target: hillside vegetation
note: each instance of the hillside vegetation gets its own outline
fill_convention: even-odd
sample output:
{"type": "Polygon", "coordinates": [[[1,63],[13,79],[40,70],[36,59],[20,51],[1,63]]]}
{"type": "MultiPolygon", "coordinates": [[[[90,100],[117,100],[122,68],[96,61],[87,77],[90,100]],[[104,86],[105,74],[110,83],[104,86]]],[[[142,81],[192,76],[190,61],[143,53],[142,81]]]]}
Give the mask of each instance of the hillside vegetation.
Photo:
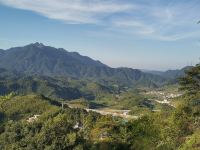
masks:
{"type": "MultiPolygon", "coordinates": [[[[157,150],[198,150],[200,147],[200,118],[200,101],[200,91],[198,74],[200,74],[200,64],[186,72],[186,76],[180,79],[181,89],[184,90],[185,94],[175,99],[179,102],[174,110],[167,112],[169,111],[154,112],[144,115],[135,120],[128,120],[118,117],[114,117],[109,115],[103,116],[97,113],[91,112],[87,112],[82,109],[72,109],[67,107],[67,106],[62,109],[60,103],[56,101],[43,96],[31,95],[18,96],[14,94],[0,97],[0,149],[50,149],[98,149],[103,150],[118,149],[157,150]]],[[[92,88],[95,85],[91,85],[92,88]]]]}

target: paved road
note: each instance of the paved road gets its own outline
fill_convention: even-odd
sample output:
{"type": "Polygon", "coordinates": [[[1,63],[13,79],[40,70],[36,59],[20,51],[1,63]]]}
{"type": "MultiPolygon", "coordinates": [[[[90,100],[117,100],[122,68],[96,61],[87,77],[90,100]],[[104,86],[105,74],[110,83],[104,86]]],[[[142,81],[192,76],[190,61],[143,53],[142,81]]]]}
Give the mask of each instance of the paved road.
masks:
{"type": "MultiPolygon", "coordinates": [[[[140,117],[138,116],[129,115],[129,112],[132,110],[122,110],[108,109],[89,109],[85,108],[84,110],[86,110],[88,112],[93,111],[91,112],[96,112],[102,115],[110,115],[124,118],[129,119],[137,119],[140,117]]],[[[69,104],[67,105],[71,108],[76,108],[74,107],[69,105],[69,104]]]]}
{"type": "Polygon", "coordinates": [[[121,110],[107,109],[84,109],[88,112],[91,111],[99,113],[102,115],[109,115],[121,117],[129,119],[137,119],[140,117],[137,116],[129,115],[129,112],[132,110],[121,110]]]}

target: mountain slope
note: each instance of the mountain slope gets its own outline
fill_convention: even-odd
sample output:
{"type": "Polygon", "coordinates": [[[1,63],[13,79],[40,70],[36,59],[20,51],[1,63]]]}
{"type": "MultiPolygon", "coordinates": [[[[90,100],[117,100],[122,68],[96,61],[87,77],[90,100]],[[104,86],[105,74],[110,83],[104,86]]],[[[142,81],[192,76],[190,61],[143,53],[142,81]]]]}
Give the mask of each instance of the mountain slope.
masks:
{"type": "Polygon", "coordinates": [[[9,49],[5,51],[1,51],[0,58],[0,68],[5,68],[9,70],[15,70],[21,73],[24,73],[32,75],[57,76],[66,76],[81,79],[89,79],[102,82],[111,82],[120,84],[124,84],[132,86],[153,86],[153,87],[158,85],[163,84],[167,81],[166,79],[157,75],[153,75],[148,73],[144,73],[140,70],[127,68],[112,68],[98,61],[96,61],[88,57],[79,54],[75,52],[69,52],[61,48],[57,49],[49,46],[46,46],[40,43],[31,44],[23,47],[17,47],[9,49]]]}
{"type": "Polygon", "coordinates": [[[0,79],[0,95],[6,95],[12,92],[14,92],[20,95],[32,94],[33,93],[39,94],[55,99],[65,99],[70,100],[79,98],[85,96],[76,88],[70,87],[68,84],[64,85],[59,84],[59,80],[51,79],[53,78],[30,76],[21,76],[21,77],[13,79],[8,79],[5,81],[4,79],[0,79]]]}
{"type": "Polygon", "coordinates": [[[32,74],[53,75],[61,75],[59,76],[67,75],[74,76],[76,77],[81,75],[85,72],[81,72],[82,68],[86,68],[83,70],[88,70],[89,68],[96,67],[104,67],[106,66],[101,63],[93,60],[88,57],[85,57],[78,54],[79,53],[68,52],[63,49],[57,49],[52,47],[46,46],[42,45],[44,44],[34,43],[36,44],[31,44],[24,47],[20,47],[12,48],[7,50],[1,55],[0,66],[0,67],[13,70],[14,69],[15,69],[20,72],[30,73],[32,74]]]}
{"type": "Polygon", "coordinates": [[[4,50],[0,49],[0,56],[4,54],[6,52],[4,50]]]}
{"type": "Polygon", "coordinates": [[[95,94],[99,92],[102,93],[108,94],[115,93],[115,89],[111,86],[107,85],[105,86],[101,84],[94,82],[89,81],[77,80],[65,77],[57,77],[55,78],[46,76],[32,75],[20,74],[14,71],[9,71],[5,69],[0,69],[0,95],[6,95],[12,92],[19,94],[20,95],[33,94],[45,95],[43,96],[55,99],[73,100],[75,99],[84,98],[88,100],[92,100],[95,98],[95,94]]]}

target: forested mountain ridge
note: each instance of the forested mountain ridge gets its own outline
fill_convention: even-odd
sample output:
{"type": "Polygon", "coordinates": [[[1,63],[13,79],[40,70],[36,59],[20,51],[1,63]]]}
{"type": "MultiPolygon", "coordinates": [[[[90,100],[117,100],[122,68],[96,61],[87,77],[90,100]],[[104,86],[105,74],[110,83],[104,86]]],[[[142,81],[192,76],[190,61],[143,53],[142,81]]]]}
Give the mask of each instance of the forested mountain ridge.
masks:
{"type": "Polygon", "coordinates": [[[34,43],[36,44],[32,44],[22,47],[17,47],[9,49],[3,52],[2,53],[0,62],[1,62],[0,66],[3,68],[10,69],[12,70],[15,69],[20,72],[35,74],[46,75],[61,75],[59,76],[66,75],[73,75],[71,76],[78,74],[76,71],[82,67],[86,67],[85,69],[87,70],[87,66],[90,67],[105,67],[107,66],[103,64],[98,61],[95,61],[86,56],[82,56],[79,54],[75,52],[68,52],[65,50],[60,48],[58,49],[48,46],[44,46],[43,44],[39,43],[34,43]]]}
{"type": "Polygon", "coordinates": [[[76,52],[69,52],[61,48],[57,49],[49,46],[46,46],[40,43],[35,43],[22,47],[17,47],[8,49],[4,51],[0,51],[0,68],[5,68],[8,70],[14,70],[23,73],[33,75],[54,76],[52,77],[59,76],[64,76],[76,78],[81,79],[90,79],[96,81],[107,82],[107,81],[116,83],[121,84],[135,86],[151,86],[155,87],[163,84],[168,81],[166,78],[148,73],[145,73],[137,69],[125,68],[112,68],[98,61],[96,61],[86,56],[83,56],[76,52]]]}
{"type": "Polygon", "coordinates": [[[95,94],[96,92],[107,93],[112,93],[119,90],[118,89],[119,87],[115,90],[113,86],[109,83],[103,84],[93,81],[87,80],[82,80],[73,78],[63,77],[54,77],[38,75],[33,75],[20,73],[16,71],[12,71],[1,68],[0,69],[0,95],[6,95],[12,92],[14,92],[20,95],[33,94],[31,93],[37,94],[41,94],[45,96],[50,98],[57,99],[71,100],[81,98],[85,98],[89,100],[95,98],[95,94]]]}

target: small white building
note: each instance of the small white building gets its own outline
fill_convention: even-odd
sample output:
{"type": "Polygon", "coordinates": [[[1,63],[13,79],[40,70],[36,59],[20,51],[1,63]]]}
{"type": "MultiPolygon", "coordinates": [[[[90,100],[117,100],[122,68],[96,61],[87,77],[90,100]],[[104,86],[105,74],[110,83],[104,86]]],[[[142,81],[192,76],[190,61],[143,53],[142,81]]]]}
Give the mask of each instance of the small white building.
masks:
{"type": "Polygon", "coordinates": [[[76,122],[76,123],[73,128],[74,129],[82,129],[82,127],[79,122],[76,122]]]}
{"type": "Polygon", "coordinates": [[[27,119],[27,122],[31,123],[38,120],[38,117],[41,115],[34,115],[34,116],[27,119]]]}

